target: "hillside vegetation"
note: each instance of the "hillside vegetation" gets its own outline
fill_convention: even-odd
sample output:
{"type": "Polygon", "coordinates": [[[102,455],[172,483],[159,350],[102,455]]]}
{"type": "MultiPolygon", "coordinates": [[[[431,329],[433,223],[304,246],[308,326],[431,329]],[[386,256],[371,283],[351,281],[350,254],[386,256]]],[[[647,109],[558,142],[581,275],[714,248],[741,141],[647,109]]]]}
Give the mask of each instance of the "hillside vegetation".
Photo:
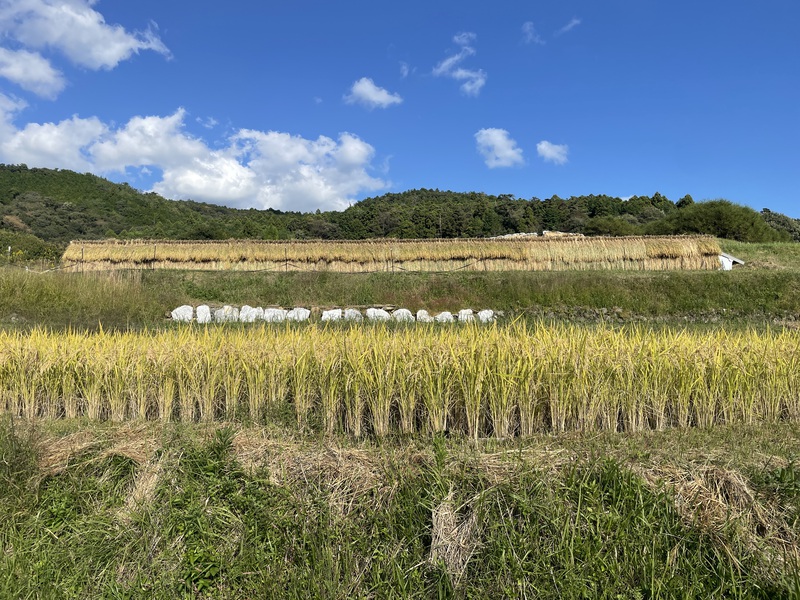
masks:
{"type": "Polygon", "coordinates": [[[36,244],[30,237],[18,237],[8,244],[28,258],[51,256],[73,239],[134,238],[203,240],[224,239],[328,239],[485,237],[521,232],[561,231],[598,235],[619,235],[703,233],[744,242],[772,242],[798,240],[800,229],[796,220],[768,210],[760,212],[722,200],[696,203],[688,195],[674,202],[657,192],[652,196],[635,196],[627,200],[603,195],[521,199],[508,195],[493,195],[422,189],[364,199],[343,211],[305,213],[233,208],[197,202],[167,200],[154,193],[142,193],[126,184],[117,184],[90,174],[13,165],[0,165],[0,234],[38,237],[36,244]]]}

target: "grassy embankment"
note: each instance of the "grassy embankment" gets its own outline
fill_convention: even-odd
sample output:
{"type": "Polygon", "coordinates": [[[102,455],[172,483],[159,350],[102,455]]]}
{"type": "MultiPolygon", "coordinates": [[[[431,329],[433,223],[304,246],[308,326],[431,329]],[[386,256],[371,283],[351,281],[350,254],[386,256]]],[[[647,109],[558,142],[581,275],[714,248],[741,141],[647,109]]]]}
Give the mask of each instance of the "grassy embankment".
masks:
{"type": "Polygon", "coordinates": [[[741,426],[620,434],[540,436],[521,441],[468,443],[454,439],[396,438],[379,443],[297,436],[279,423],[264,429],[217,425],[145,424],[111,425],[71,421],[12,424],[7,418],[0,421],[0,542],[0,597],[231,598],[786,598],[800,595],[797,558],[800,432],[795,425],[741,426]]]}
{"type": "Polygon", "coordinates": [[[559,272],[455,273],[442,274],[408,273],[343,274],[333,273],[225,273],[169,271],[141,271],[104,274],[29,273],[15,269],[4,270],[0,279],[0,325],[5,326],[32,326],[96,328],[100,322],[107,328],[162,326],[166,312],[182,304],[235,304],[295,306],[348,306],[387,305],[451,311],[466,307],[528,312],[541,316],[572,320],[596,320],[610,316],[620,320],[713,321],[782,321],[800,314],[800,244],[746,244],[723,241],[722,248],[746,261],[746,265],[732,272],[559,272]]]}

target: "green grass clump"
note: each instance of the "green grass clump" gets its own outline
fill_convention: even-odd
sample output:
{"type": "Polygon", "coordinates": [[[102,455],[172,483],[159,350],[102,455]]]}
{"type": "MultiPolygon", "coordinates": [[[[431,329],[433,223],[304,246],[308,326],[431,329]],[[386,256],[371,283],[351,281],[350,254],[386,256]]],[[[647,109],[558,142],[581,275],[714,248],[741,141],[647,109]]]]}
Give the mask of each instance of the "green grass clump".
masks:
{"type": "Polygon", "coordinates": [[[798,592],[797,549],[788,544],[799,531],[790,506],[796,498],[797,480],[790,455],[798,451],[796,431],[789,426],[751,427],[630,436],[544,437],[524,443],[492,442],[480,446],[457,439],[395,439],[378,444],[289,436],[280,429],[257,430],[231,426],[167,425],[88,426],[79,422],[55,424],[14,423],[5,417],[0,423],[2,518],[0,522],[0,597],[230,598],[235,597],[325,598],[728,598],[786,598],[798,592]],[[711,467],[731,481],[719,507],[702,494],[712,491],[696,484],[700,472],[711,467]],[[740,488],[751,494],[749,513],[741,513],[735,498],[740,488]],[[736,445],[747,447],[728,464],[718,459],[736,445]],[[747,515],[757,515],[769,531],[747,526],[747,515]],[[686,483],[695,482],[696,495],[688,498],[686,483]]]}
{"type": "Polygon", "coordinates": [[[0,326],[29,328],[36,325],[51,328],[97,329],[101,325],[107,329],[136,328],[163,324],[165,315],[179,304],[173,304],[180,298],[165,286],[152,286],[144,283],[139,275],[134,273],[106,274],[82,274],[72,275],[58,272],[42,273],[17,269],[1,269],[0,274],[0,326]]]}

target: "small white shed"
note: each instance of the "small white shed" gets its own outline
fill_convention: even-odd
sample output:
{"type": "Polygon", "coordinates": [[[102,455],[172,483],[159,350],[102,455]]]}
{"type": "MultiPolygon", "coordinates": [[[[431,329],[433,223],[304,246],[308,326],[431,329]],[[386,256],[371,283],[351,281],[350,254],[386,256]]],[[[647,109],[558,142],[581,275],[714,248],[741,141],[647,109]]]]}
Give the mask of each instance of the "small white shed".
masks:
{"type": "Polygon", "coordinates": [[[721,266],[721,270],[728,271],[732,270],[734,265],[744,265],[744,261],[726,253],[720,253],[719,258],[721,266]]]}

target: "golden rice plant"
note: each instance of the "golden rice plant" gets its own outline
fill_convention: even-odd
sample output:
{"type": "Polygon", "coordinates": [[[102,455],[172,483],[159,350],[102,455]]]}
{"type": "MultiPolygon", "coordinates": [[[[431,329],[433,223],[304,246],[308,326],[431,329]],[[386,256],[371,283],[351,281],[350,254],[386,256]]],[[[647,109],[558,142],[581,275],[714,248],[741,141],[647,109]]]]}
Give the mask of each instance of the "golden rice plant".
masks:
{"type": "Polygon", "coordinates": [[[109,412],[109,418],[115,422],[121,422],[127,418],[128,396],[128,391],[130,383],[129,372],[135,363],[133,359],[127,352],[128,340],[115,340],[109,356],[109,366],[103,373],[103,394],[108,398],[109,412]]]}
{"type": "Polygon", "coordinates": [[[172,344],[168,343],[168,333],[156,334],[155,339],[150,339],[153,359],[150,363],[154,372],[153,388],[155,392],[154,402],[158,419],[167,422],[173,421],[175,412],[175,401],[179,384],[183,383],[179,377],[176,352],[182,352],[182,347],[178,344],[179,340],[175,339],[172,344]]]}
{"type": "Polygon", "coordinates": [[[485,392],[483,388],[487,387],[488,369],[487,345],[474,335],[474,328],[469,327],[464,331],[460,332],[465,340],[461,343],[454,339],[455,333],[451,330],[447,346],[450,353],[449,360],[454,375],[455,387],[459,395],[460,403],[464,410],[466,420],[468,435],[476,439],[480,436],[483,411],[485,404],[485,392]]]}
{"type": "Polygon", "coordinates": [[[585,341],[586,331],[578,330],[574,336],[557,339],[551,339],[557,334],[554,330],[552,336],[546,333],[542,337],[546,348],[545,361],[548,369],[545,375],[544,388],[550,415],[550,427],[557,432],[562,432],[574,427],[575,423],[573,387],[581,370],[582,352],[585,341]]]}
{"type": "Polygon", "coordinates": [[[227,336],[219,347],[220,359],[225,363],[220,382],[220,396],[213,410],[219,415],[226,419],[231,420],[241,413],[244,402],[244,395],[248,387],[247,374],[249,359],[254,353],[252,348],[254,342],[251,335],[227,336]]]}
{"type": "Polygon", "coordinates": [[[400,431],[404,434],[411,434],[416,430],[419,395],[419,370],[416,341],[414,330],[409,328],[394,335],[392,339],[392,346],[387,351],[393,353],[396,357],[395,395],[398,414],[400,431]]]}
{"type": "MultiPolygon", "coordinates": [[[[800,339],[786,336],[780,339],[781,344],[765,344],[762,339],[758,341],[763,348],[760,353],[768,353],[767,359],[759,362],[752,361],[751,369],[756,373],[768,363],[771,367],[771,387],[778,389],[777,396],[785,399],[782,408],[787,418],[794,421],[800,419],[800,339]]],[[[761,381],[765,374],[753,376],[754,381],[761,381]]],[[[775,414],[774,408],[769,413],[775,414]]],[[[757,408],[755,412],[760,412],[757,408]]]]}
{"type": "Polygon", "coordinates": [[[311,412],[315,395],[314,391],[317,387],[315,382],[316,372],[315,358],[312,345],[305,338],[301,329],[288,329],[291,339],[291,346],[290,353],[292,364],[290,383],[297,422],[301,429],[306,428],[311,412]]]}
{"type": "MultiPolygon", "coordinates": [[[[549,417],[547,413],[547,400],[545,396],[544,382],[546,369],[545,364],[545,354],[546,350],[542,344],[529,341],[519,346],[517,351],[518,361],[516,366],[518,382],[515,396],[516,400],[515,404],[518,414],[520,435],[527,436],[544,431],[548,428],[546,421],[549,417]]],[[[516,331],[522,331],[519,339],[528,340],[527,328],[523,326],[516,331]]]]}
{"type": "Polygon", "coordinates": [[[85,360],[78,360],[76,364],[76,371],[77,391],[86,416],[93,420],[99,420],[106,416],[105,406],[107,402],[107,397],[105,387],[106,378],[105,373],[112,366],[110,354],[105,350],[108,345],[105,338],[86,339],[85,350],[87,354],[85,360]],[[91,361],[87,358],[91,356],[91,361]]]}
{"type": "Polygon", "coordinates": [[[315,351],[317,355],[316,360],[318,375],[319,395],[325,430],[328,435],[334,434],[340,422],[340,416],[342,404],[342,398],[345,392],[346,378],[344,371],[344,359],[341,352],[337,351],[334,341],[326,339],[326,343],[316,347],[315,351]]]}
{"type": "Polygon", "coordinates": [[[360,388],[363,392],[365,403],[370,415],[372,428],[376,435],[384,436],[389,433],[391,412],[398,373],[397,361],[398,357],[396,352],[392,352],[388,342],[389,340],[388,331],[382,328],[372,328],[366,330],[367,336],[364,351],[361,357],[361,362],[355,374],[360,380],[360,388]]]}
{"type": "Polygon", "coordinates": [[[638,351],[628,371],[621,374],[622,378],[627,375],[627,381],[625,387],[627,394],[634,393],[638,388],[641,392],[640,397],[643,404],[649,411],[648,426],[656,430],[664,430],[670,422],[670,405],[672,398],[670,369],[660,367],[668,358],[669,350],[659,345],[648,343],[646,335],[641,335],[637,343],[638,351]]]}
{"type": "Polygon", "coordinates": [[[519,400],[519,392],[523,378],[526,372],[523,368],[525,357],[519,348],[507,342],[498,328],[495,324],[491,329],[475,332],[479,336],[486,335],[489,339],[487,354],[485,381],[487,403],[494,436],[498,438],[507,438],[512,436],[514,425],[514,418],[519,400]]]}
{"type": "Polygon", "coordinates": [[[419,357],[419,375],[420,391],[427,417],[427,429],[429,433],[440,433],[446,431],[448,427],[448,420],[451,414],[453,398],[453,371],[448,363],[448,350],[442,345],[437,343],[435,337],[431,342],[423,347],[419,357]]]}
{"type": "Polygon", "coordinates": [[[154,402],[156,394],[154,390],[156,378],[154,371],[152,354],[149,348],[143,352],[134,341],[131,345],[133,349],[133,359],[128,372],[130,380],[128,385],[129,401],[129,415],[132,420],[143,420],[149,418],[155,413],[154,402]]]}
{"type": "Polygon", "coordinates": [[[356,333],[358,330],[353,329],[350,335],[345,336],[342,349],[343,355],[343,403],[345,410],[346,427],[349,432],[357,437],[361,437],[365,410],[365,394],[362,387],[363,379],[359,374],[366,354],[362,337],[356,333]]]}
{"type": "Polygon", "coordinates": [[[396,328],[382,325],[357,327],[279,326],[264,324],[246,328],[207,327],[120,333],[0,332],[0,394],[4,410],[28,418],[154,419],[195,421],[246,416],[256,421],[264,419],[270,407],[293,411],[298,425],[306,430],[317,422],[329,434],[342,429],[358,437],[369,431],[378,436],[422,430],[430,434],[446,431],[476,437],[490,433],[500,438],[546,431],[639,430],[792,419],[800,417],[800,332],[784,330],[730,332],[515,323],[510,325],[396,328]]]}
{"type": "Polygon", "coordinates": [[[271,357],[267,348],[253,343],[252,338],[246,348],[247,355],[241,359],[241,365],[247,409],[248,417],[256,422],[262,417],[264,409],[270,402],[270,376],[273,369],[270,363],[271,357]]]}
{"type": "Polygon", "coordinates": [[[205,387],[204,382],[205,375],[202,365],[205,360],[203,356],[206,352],[214,352],[209,348],[202,348],[199,344],[195,346],[187,346],[178,340],[180,349],[177,360],[174,361],[178,396],[178,408],[181,421],[192,422],[199,416],[203,392],[205,387]]]}

